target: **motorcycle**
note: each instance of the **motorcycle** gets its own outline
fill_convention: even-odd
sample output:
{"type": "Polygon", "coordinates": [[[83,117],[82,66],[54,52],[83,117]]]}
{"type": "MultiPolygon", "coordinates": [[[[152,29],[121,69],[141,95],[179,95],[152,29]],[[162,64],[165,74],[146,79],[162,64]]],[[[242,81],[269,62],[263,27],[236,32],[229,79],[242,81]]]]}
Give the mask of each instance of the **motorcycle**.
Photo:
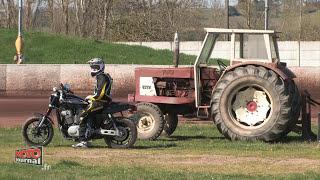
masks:
{"type": "MultiPolygon", "coordinates": [[[[45,114],[36,113],[32,117],[28,118],[23,126],[23,132],[22,130],[23,137],[26,143],[31,146],[46,146],[51,142],[54,134],[53,126],[54,122],[50,117],[50,115],[54,109],[56,112],[56,117],[59,129],[65,139],[77,141],[79,140],[79,133],[80,115],[83,110],[90,104],[84,99],[75,95],[71,90],[69,84],[61,84],[59,88],[54,87],[51,95],[49,99],[49,108],[45,114]]],[[[103,139],[108,146],[112,148],[129,148],[133,146],[137,138],[137,130],[135,124],[130,119],[123,116],[124,111],[135,111],[135,106],[128,104],[115,102],[111,102],[104,104],[104,106],[100,113],[96,114],[94,118],[89,121],[91,123],[87,130],[86,135],[90,134],[91,139],[103,139]]]]}

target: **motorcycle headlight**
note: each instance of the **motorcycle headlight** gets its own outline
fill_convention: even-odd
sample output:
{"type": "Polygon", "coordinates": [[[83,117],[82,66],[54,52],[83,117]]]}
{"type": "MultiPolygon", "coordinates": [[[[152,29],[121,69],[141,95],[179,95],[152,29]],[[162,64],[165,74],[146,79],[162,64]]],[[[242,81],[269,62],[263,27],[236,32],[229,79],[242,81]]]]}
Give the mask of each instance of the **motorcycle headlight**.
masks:
{"type": "Polygon", "coordinates": [[[53,102],[54,100],[57,96],[57,94],[56,93],[52,94],[51,95],[49,98],[49,102],[51,103],[55,103],[53,102]]]}

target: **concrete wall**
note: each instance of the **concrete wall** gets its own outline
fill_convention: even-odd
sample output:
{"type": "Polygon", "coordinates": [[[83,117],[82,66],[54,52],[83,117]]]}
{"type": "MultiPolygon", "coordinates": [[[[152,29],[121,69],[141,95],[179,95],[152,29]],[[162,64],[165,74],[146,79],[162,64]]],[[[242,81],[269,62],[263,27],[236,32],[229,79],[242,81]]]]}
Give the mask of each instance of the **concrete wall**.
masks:
{"type": "MultiPolygon", "coordinates": [[[[73,91],[78,94],[83,95],[92,94],[95,81],[95,79],[90,76],[90,69],[88,65],[76,64],[57,65],[53,64],[41,65],[35,64],[17,65],[13,65],[0,65],[0,96],[30,96],[37,97],[48,96],[51,92],[53,87],[58,87],[60,83],[66,83],[70,84],[73,91]]],[[[113,77],[114,81],[112,95],[118,97],[125,97],[128,93],[132,93],[134,90],[134,70],[137,65],[106,65],[106,71],[113,77]]]]}
{"type": "MultiPolygon", "coordinates": [[[[278,41],[279,51],[281,61],[286,62],[290,66],[320,66],[320,41],[309,41],[301,42],[300,47],[300,53],[301,58],[299,63],[299,43],[296,41],[278,41]]],[[[185,41],[180,43],[180,52],[191,55],[198,55],[202,45],[202,41],[185,41]]],[[[214,50],[212,54],[212,58],[213,57],[228,59],[230,58],[230,43],[221,41],[218,41],[214,50]]],[[[122,42],[120,43],[131,45],[139,45],[148,47],[156,49],[164,49],[173,50],[174,47],[173,42],[122,42]]]]}
{"type": "MultiPolygon", "coordinates": [[[[90,75],[90,71],[88,65],[81,65],[77,64],[73,65],[33,65],[0,65],[0,96],[47,96],[51,93],[53,86],[58,86],[60,82],[70,84],[73,91],[78,94],[83,95],[91,94],[94,86],[94,79],[90,75]]],[[[140,65],[106,65],[106,71],[114,78],[113,90],[112,92],[114,97],[126,97],[128,93],[134,92],[135,88],[134,73],[134,69],[140,65]]],[[[298,85],[301,90],[308,89],[313,96],[317,99],[320,99],[320,67],[289,67],[298,77],[296,80],[298,85]]],[[[147,66],[151,68],[156,66],[147,66]]],[[[169,66],[160,66],[164,68],[169,66]]]]}
{"type": "Polygon", "coordinates": [[[320,67],[290,67],[290,71],[291,70],[294,72],[297,77],[295,80],[295,81],[297,84],[300,91],[308,90],[308,91],[312,96],[313,98],[318,100],[319,102],[320,100],[320,67]]]}

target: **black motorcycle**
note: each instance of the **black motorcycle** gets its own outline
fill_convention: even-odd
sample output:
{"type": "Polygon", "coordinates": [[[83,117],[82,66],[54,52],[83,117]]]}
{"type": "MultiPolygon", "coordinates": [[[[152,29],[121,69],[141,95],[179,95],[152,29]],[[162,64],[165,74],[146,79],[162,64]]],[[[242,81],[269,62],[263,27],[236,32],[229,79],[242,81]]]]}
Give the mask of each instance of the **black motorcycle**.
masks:
{"type": "MultiPolygon", "coordinates": [[[[64,138],[70,140],[79,141],[79,133],[80,115],[83,110],[90,104],[84,99],[75,95],[70,89],[68,84],[62,85],[61,83],[60,88],[53,88],[53,93],[50,98],[49,107],[45,115],[41,114],[36,114],[28,119],[23,126],[23,137],[26,143],[31,146],[47,146],[51,141],[54,134],[53,125],[54,123],[49,116],[53,110],[56,110],[56,115],[58,126],[64,138]]],[[[128,148],[133,146],[137,138],[137,130],[135,124],[129,119],[123,116],[122,111],[131,111],[135,110],[135,106],[128,104],[114,102],[105,103],[101,113],[96,114],[94,118],[89,121],[91,123],[87,131],[86,135],[90,134],[90,139],[99,139],[103,138],[108,146],[112,148],[128,148]]]]}

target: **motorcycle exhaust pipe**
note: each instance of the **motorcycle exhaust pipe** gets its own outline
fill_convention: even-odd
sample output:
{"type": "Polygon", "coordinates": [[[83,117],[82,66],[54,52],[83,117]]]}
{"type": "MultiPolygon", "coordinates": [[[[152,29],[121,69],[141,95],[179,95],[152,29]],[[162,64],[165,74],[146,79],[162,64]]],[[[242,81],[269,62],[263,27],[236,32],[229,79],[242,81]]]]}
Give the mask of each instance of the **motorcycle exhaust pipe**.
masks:
{"type": "Polygon", "coordinates": [[[112,130],[100,129],[99,134],[103,135],[118,136],[120,135],[119,131],[115,130],[112,130]]]}

